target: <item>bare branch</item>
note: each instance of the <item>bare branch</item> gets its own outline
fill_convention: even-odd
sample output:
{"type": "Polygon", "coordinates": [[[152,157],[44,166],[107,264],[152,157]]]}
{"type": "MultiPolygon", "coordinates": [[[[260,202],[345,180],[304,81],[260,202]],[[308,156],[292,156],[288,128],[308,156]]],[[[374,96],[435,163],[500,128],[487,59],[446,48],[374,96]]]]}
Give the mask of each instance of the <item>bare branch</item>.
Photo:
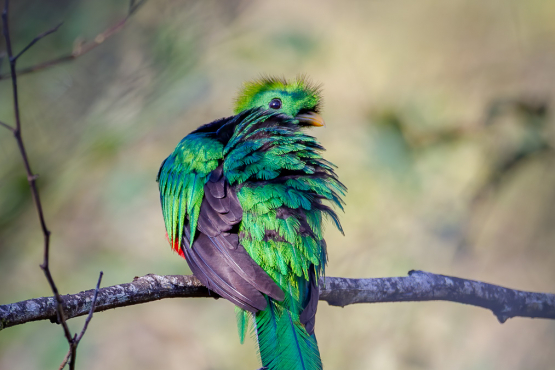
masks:
{"type": "Polygon", "coordinates": [[[79,336],[75,337],[69,350],[61,364],[59,370],[63,369],[71,358],[71,363],[75,364],[76,353],[77,347],[84,335],[92,318],[96,305],[96,303],[101,282],[103,275],[102,270],[99,275],[99,278],[95,289],[93,298],[87,319],[86,320],[81,332],[79,336]]]}
{"type": "Polygon", "coordinates": [[[0,74],[1,74],[3,62],[6,56],[6,52],[0,52],[0,74]]]}
{"type": "Polygon", "coordinates": [[[7,124],[0,121],[0,126],[1,126],[13,132],[15,131],[15,128],[7,124]]]}
{"type": "MultiPolygon", "coordinates": [[[[184,297],[220,297],[212,293],[193,276],[184,276],[178,275],[170,276],[147,275],[143,277],[136,278],[130,283],[106,287],[99,290],[95,312],[103,311],[108,309],[149,302],[165,298],[184,297]]],[[[43,297],[6,305],[0,307],[0,329],[37,320],[49,320],[57,323],[57,318],[55,306],[55,299],[51,297],[43,297]]],[[[63,296],[65,317],[70,318],[86,315],[90,310],[94,293],[93,289],[76,294],[63,296]]]]}
{"type": "MultiPolygon", "coordinates": [[[[327,277],[320,285],[320,300],[325,301],[334,306],[344,306],[359,303],[430,301],[451,301],[490,309],[497,317],[501,323],[512,317],[522,317],[555,319],[555,294],[538,293],[514,290],[482,282],[441,275],[420,271],[412,271],[405,277],[354,279],[327,277]]],[[[193,276],[172,275],[164,276],[150,274],[142,277],[136,277],[133,282],[99,289],[98,298],[94,311],[98,312],[110,309],[149,302],[167,298],[194,298],[205,297],[220,298],[217,294],[211,292],[193,276]]],[[[0,306],[0,330],[9,327],[32,321],[43,320],[57,321],[54,297],[43,297],[0,306]]],[[[65,316],[69,319],[74,317],[86,315],[90,311],[95,289],[75,294],[62,296],[65,316]]]]}
{"type": "Polygon", "coordinates": [[[83,327],[81,332],[77,338],[77,344],[81,340],[85,333],[92,318],[93,314],[95,311],[96,304],[101,283],[103,275],[103,274],[102,270],[99,275],[99,278],[94,292],[94,296],[91,305],[88,316],[83,327]]]}
{"type": "Polygon", "coordinates": [[[12,48],[8,22],[9,0],[5,0],[5,5],[2,14],[2,24],[3,34],[6,41],[6,46],[10,68],[12,84],[14,111],[16,126],[13,132],[19,148],[23,161],[35,206],[38,214],[44,241],[44,257],[41,267],[56,299],[56,307],[58,320],[62,325],[66,339],[71,347],[72,338],[70,330],[65,321],[61,298],[56,285],[49,270],[49,256],[50,234],[45,221],[42,204],[36,182],[37,177],[33,174],[21,133],[21,125],[18,95],[16,69],[16,64],[17,58],[14,58],[12,48]]]}
{"type": "MultiPolygon", "coordinates": [[[[100,33],[91,41],[84,43],[78,43],[70,54],[65,55],[31,66],[16,71],[17,75],[22,75],[45,69],[59,64],[71,61],[87,53],[95,48],[121,30],[125,25],[132,14],[142,5],[147,1],[145,0],[141,0],[139,1],[131,1],[128,13],[125,18],[122,19],[104,31],[100,33]]],[[[16,58],[18,57],[39,39],[56,30],[61,24],[44,34],[38,36],[32,41],[30,45],[23,50],[16,58]]],[[[6,79],[10,77],[9,73],[4,74],[0,74],[0,80],[6,79]]]]}
{"type": "Polygon", "coordinates": [[[478,281],[412,270],[407,277],[363,279],[326,278],[326,287],[320,292],[320,299],[326,301],[333,306],[343,306],[358,303],[431,301],[449,301],[490,309],[498,319],[500,323],[504,323],[508,318],[521,317],[555,319],[555,294],[520,291],[478,281]]]}
{"type": "Polygon", "coordinates": [[[22,50],[14,57],[13,58],[15,62],[22,55],[31,47],[37,42],[48,35],[52,33],[56,32],[63,23],[63,21],[56,26],[49,30],[37,36],[22,50]]]}
{"type": "Polygon", "coordinates": [[[63,370],[67,364],[69,360],[71,355],[71,351],[67,351],[69,352],[67,353],[59,368],[59,370],[63,370]]]}
{"type": "MultiPolygon", "coordinates": [[[[56,314],[57,322],[61,324],[67,341],[69,346],[69,352],[68,354],[70,370],[75,370],[75,363],[77,346],[82,338],[91,319],[94,309],[97,295],[102,276],[101,272],[94,296],[90,314],[79,336],[75,335],[73,337],[67,324],[62,305],[62,300],[49,268],[50,237],[51,233],[46,224],[41,200],[36,182],[38,177],[31,169],[29,158],[23,141],[18,92],[16,65],[18,58],[37,42],[41,39],[57,30],[61,24],[37,36],[18,54],[14,58],[9,28],[9,0],[5,0],[5,4],[1,14],[2,24],[2,32],[6,42],[6,48],[10,69],[10,74],[12,83],[13,101],[13,108],[15,119],[15,127],[0,122],[1,126],[11,130],[17,143],[24,165],[33,200],[36,208],[44,240],[43,247],[43,262],[40,266],[44,273],[54,295],[55,303],[54,305],[56,314]]],[[[63,367],[67,361],[65,359],[63,367]]]]}

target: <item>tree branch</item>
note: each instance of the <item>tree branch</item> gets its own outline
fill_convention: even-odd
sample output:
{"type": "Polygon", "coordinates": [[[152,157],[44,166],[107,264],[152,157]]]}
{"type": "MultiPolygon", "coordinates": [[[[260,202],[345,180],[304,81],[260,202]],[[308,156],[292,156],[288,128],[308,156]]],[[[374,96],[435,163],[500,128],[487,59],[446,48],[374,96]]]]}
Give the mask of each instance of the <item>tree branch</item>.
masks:
{"type": "Polygon", "coordinates": [[[1,126],[13,132],[16,131],[14,130],[16,129],[11,126],[7,124],[0,121],[0,126],[1,126]]]}
{"type": "Polygon", "coordinates": [[[57,287],[52,276],[49,266],[50,238],[51,233],[46,224],[40,194],[36,182],[38,176],[34,174],[31,168],[29,159],[22,135],[22,130],[18,92],[16,65],[18,59],[37,42],[48,35],[58,30],[61,24],[37,36],[15,56],[13,52],[9,26],[9,0],[5,0],[1,16],[2,22],[2,32],[6,42],[6,50],[9,63],[13,97],[13,110],[15,118],[15,128],[0,121],[0,126],[7,128],[12,132],[16,141],[22,158],[35,207],[37,212],[43,236],[43,262],[40,266],[49,284],[54,295],[54,304],[57,322],[61,324],[67,341],[69,346],[69,352],[61,366],[62,369],[69,360],[69,366],[70,370],[75,370],[76,354],[77,347],[92,317],[101,279],[103,274],[101,271],[92,303],[91,310],[79,337],[76,333],[73,337],[64,316],[63,303],[57,287]]]}
{"type": "Polygon", "coordinates": [[[64,22],[61,22],[56,26],[49,30],[37,36],[24,48],[12,59],[15,61],[30,48],[37,42],[48,35],[57,31],[62,24],[64,22]]]}
{"type": "Polygon", "coordinates": [[[77,347],[80,341],[83,337],[85,333],[92,318],[95,309],[99,291],[103,275],[102,270],[99,275],[99,278],[95,289],[93,298],[87,319],[86,320],[81,332],[79,336],[75,336],[72,344],[62,363],[59,368],[59,370],[62,370],[65,366],[71,358],[71,363],[75,363],[76,353],[77,347]]]}
{"type": "MultiPolygon", "coordinates": [[[[515,290],[477,281],[419,271],[410,271],[408,276],[402,277],[359,279],[328,277],[320,283],[320,300],[326,301],[333,306],[343,306],[358,303],[433,301],[451,301],[481,307],[491,310],[501,323],[512,317],[521,317],[555,319],[555,294],[538,293],[515,290]]],[[[97,293],[98,298],[94,310],[96,312],[169,298],[196,298],[205,297],[220,298],[217,294],[211,292],[193,276],[172,275],[164,276],[150,274],[142,277],[136,277],[133,282],[99,289],[97,293]]],[[[54,297],[43,297],[0,306],[0,330],[32,321],[43,320],[57,321],[54,297]]],[[[62,296],[65,316],[67,319],[85,315],[90,312],[95,290],[89,290],[76,294],[62,296]]]]}
{"type": "Polygon", "coordinates": [[[555,319],[555,294],[530,292],[511,289],[478,281],[464,279],[456,277],[435,274],[427,272],[411,270],[407,277],[363,279],[326,278],[326,288],[321,291],[320,300],[324,300],[333,306],[342,306],[358,303],[435,301],[449,301],[490,309],[502,324],[509,318],[519,317],[555,319]]]}
{"type": "Polygon", "coordinates": [[[13,96],[13,108],[15,119],[15,127],[12,131],[18,146],[23,161],[36,210],[39,218],[44,241],[44,251],[43,262],[41,267],[56,299],[56,304],[58,320],[62,325],[66,338],[71,347],[72,338],[70,330],[65,321],[61,298],[56,285],[49,269],[49,259],[50,231],[48,230],[44,216],[43,209],[38,189],[36,183],[37,176],[32,172],[26,149],[23,140],[21,130],[21,124],[16,69],[17,58],[32,45],[41,38],[55,31],[57,27],[36,37],[26,48],[15,57],[13,53],[9,29],[8,17],[9,7],[9,0],[5,0],[5,5],[2,12],[2,29],[6,44],[6,49],[9,62],[13,96]]]}
{"type": "MultiPolygon", "coordinates": [[[[44,69],[63,63],[71,61],[89,52],[97,47],[109,38],[121,30],[125,25],[133,13],[147,1],[145,0],[131,0],[128,13],[125,17],[104,31],[100,33],[91,41],[84,43],[78,43],[70,53],[32,66],[17,70],[16,75],[21,75],[30,73],[44,69]]],[[[14,58],[16,59],[24,52],[41,38],[57,30],[61,26],[61,22],[58,26],[38,36],[14,58]]],[[[6,79],[12,76],[9,72],[4,74],[0,74],[0,80],[6,79]]]]}

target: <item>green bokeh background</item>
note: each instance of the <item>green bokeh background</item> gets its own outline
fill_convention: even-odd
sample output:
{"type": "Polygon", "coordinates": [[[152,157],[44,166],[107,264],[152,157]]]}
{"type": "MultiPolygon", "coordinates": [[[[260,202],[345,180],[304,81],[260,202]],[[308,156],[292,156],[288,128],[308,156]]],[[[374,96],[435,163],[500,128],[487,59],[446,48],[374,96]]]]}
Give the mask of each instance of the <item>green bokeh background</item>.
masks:
{"type": "MultiPolygon", "coordinates": [[[[126,282],[145,274],[189,274],[188,266],[167,246],[155,179],[159,165],[182,137],[201,124],[232,113],[232,99],[242,82],[264,73],[291,77],[304,72],[324,86],[326,128],[312,131],[328,150],[325,157],[339,166],[338,174],[349,189],[343,222],[345,238],[330,226],[327,235],[330,257],[329,276],[372,277],[404,275],[412,268],[490,282],[518,289],[554,292],[555,276],[555,132],[552,112],[555,80],[555,2],[547,0],[309,1],[198,1],[150,0],[137,12],[122,31],[91,52],[69,63],[19,78],[24,137],[43,198],[47,222],[52,232],[51,268],[62,294],[93,288],[100,270],[104,271],[103,286],[126,282]]],[[[489,311],[453,303],[428,302],[330,307],[324,303],[319,306],[316,331],[326,369],[473,369],[552,369],[555,362],[555,322],[514,318],[501,326],[489,311]]],[[[254,341],[239,345],[232,304],[208,299],[173,299],[97,313],[78,349],[78,369],[255,369],[259,366],[254,341]]],[[[42,259],[42,238],[19,154],[10,132],[0,130],[0,304],[51,294],[39,265],[42,259]]],[[[128,2],[121,0],[12,0],[11,27],[16,51],[55,23],[65,21],[58,32],[41,41],[19,60],[21,68],[67,53],[81,40],[89,40],[126,15],[128,2]]],[[[61,328],[48,322],[36,322],[0,331],[0,369],[56,369],[68,349],[61,328]]],[[[10,82],[0,79],[0,121],[13,123],[10,82]]],[[[80,330],[84,319],[70,320],[72,331],[80,330]]],[[[0,71],[8,71],[5,59],[0,71]]]]}

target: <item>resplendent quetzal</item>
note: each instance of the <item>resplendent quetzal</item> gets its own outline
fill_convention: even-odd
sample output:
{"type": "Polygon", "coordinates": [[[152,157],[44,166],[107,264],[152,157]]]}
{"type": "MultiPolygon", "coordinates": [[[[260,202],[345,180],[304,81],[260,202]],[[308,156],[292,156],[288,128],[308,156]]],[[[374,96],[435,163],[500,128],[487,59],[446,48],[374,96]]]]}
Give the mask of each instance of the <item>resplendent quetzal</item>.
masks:
{"type": "Polygon", "coordinates": [[[240,338],[242,343],[250,322],[254,323],[262,365],[272,370],[323,369],[314,330],[319,293],[318,283],[327,261],[326,245],[323,236],[323,217],[330,217],[341,231],[337,216],[328,204],[342,208],[342,198],[346,190],[334,172],[334,165],[321,157],[323,148],[315,138],[306,134],[303,129],[310,126],[324,126],[324,121],[318,113],[321,101],[320,90],[303,78],[290,81],[273,78],[264,78],[245,84],[235,103],[235,115],[202,126],[185,137],[161,166],[158,177],[162,208],[169,241],[173,249],[186,259],[194,275],[211,290],[235,304],[240,338]]]}

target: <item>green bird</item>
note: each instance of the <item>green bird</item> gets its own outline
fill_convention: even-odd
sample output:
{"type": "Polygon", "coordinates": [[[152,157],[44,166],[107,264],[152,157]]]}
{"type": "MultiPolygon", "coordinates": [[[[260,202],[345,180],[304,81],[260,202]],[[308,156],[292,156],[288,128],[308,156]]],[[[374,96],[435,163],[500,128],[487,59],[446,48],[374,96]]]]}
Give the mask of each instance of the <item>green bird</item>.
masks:
{"type": "Polygon", "coordinates": [[[186,259],[193,273],[206,287],[235,304],[241,344],[252,321],[263,367],[273,370],[323,369],[314,329],[319,293],[318,281],[323,275],[327,259],[326,244],[323,237],[323,219],[330,218],[343,233],[338,217],[330,205],[342,208],[346,188],[338,179],[334,171],[335,166],[322,157],[323,148],[317,140],[303,131],[308,127],[325,125],[322,117],[318,114],[321,103],[320,89],[303,78],[290,81],[274,78],[263,78],[244,84],[235,102],[235,115],[203,125],[182,139],[171,155],[163,161],[157,177],[163,214],[168,238],[173,250],[186,259]]]}

